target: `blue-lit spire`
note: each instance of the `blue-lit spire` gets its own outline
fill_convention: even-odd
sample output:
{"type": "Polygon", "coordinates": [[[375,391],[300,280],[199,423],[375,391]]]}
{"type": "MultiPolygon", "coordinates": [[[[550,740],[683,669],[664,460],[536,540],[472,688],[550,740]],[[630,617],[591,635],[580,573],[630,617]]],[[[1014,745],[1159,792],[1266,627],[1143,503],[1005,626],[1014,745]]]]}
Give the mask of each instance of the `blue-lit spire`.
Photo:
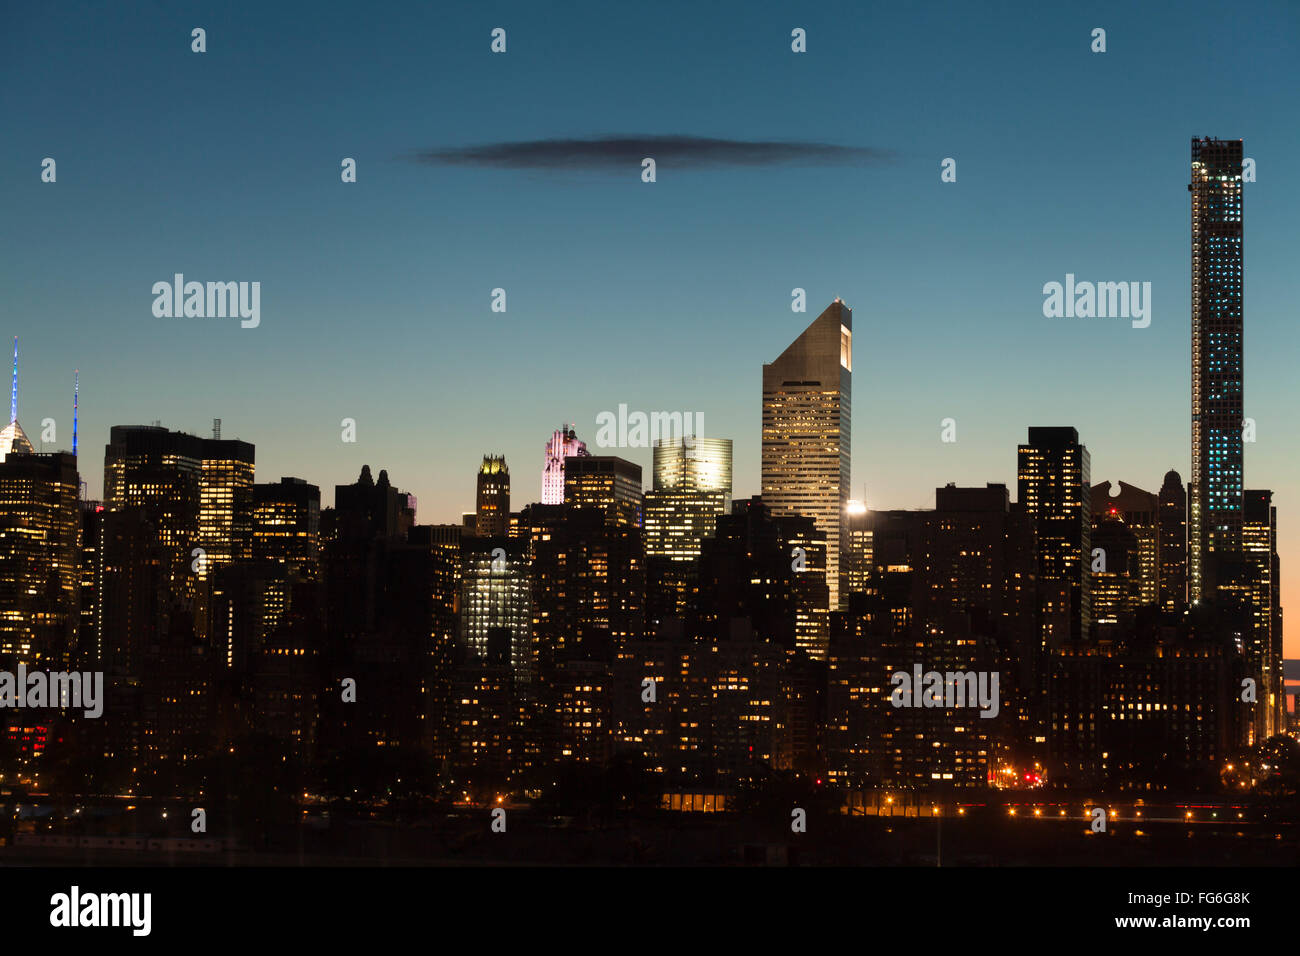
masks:
{"type": "Polygon", "coordinates": [[[18,339],[15,335],[14,342],[13,367],[12,376],[11,401],[11,423],[17,422],[17,395],[18,373],[18,339]]]}

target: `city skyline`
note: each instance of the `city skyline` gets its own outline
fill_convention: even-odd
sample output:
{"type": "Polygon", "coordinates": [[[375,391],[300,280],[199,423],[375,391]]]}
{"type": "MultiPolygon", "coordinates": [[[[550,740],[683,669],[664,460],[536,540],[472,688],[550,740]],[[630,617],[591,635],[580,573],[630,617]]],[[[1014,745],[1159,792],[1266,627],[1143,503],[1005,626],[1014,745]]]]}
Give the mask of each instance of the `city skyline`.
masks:
{"type": "MultiPolygon", "coordinates": [[[[1300,490],[1285,435],[1296,394],[1289,358],[1300,345],[1288,275],[1298,182],[1285,171],[1300,145],[1291,107],[1298,11],[1279,1],[1266,17],[1221,21],[1212,3],[1191,3],[1177,19],[1117,4],[1096,10],[1093,22],[1062,10],[983,19],[934,4],[876,11],[868,24],[846,4],[794,14],[776,4],[753,4],[740,23],[722,11],[667,5],[651,25],[594,9],[554,22],[538,10],[502,13],[512,41],[505,57],[488,53],[488,20],[473,13],[412,11],[407,30],[321,17],[307,46],[288,11],[214,13],[206,59],[189,52],[190,13],[20,10],[3,36],[4,106],[16,122],[0,148],[0,197],[13,225],[0,240],[10,270],[0,329],[23,339],[22,421],[39,449],[42,419],[52,417],[67,448],[73,369],[81,369],[81,445],[101,448],[111,425],[155,421],[205,436],[212,418],[259,447],[260,476],[306,475],[326,490],[354,479],[362,464],[385,468],[420,499],[422,519],[449,521],[474,506],[472,463],[491,450],[529,467],[515,493],[530,496],[538,437],[566,421],[593,444],[598,414],[619,408],[702,411],[710,434],[734,439],[736,497],[758,492],[760,451],[751,377],[798,333],[807,315],[790,313],[791,289],[805,289],[811,314],[838,295],[858,312],[852,496],[876,508],[926,507],[934,485],[1016,481],[1012,448],[1030,425],[1073,425],[1092,452],[1094,481],[1128,481],[1154,493],[1170,468],[1190,481],[1187,138],[1207,134],[1244,139],[1258,178],[1244,185],[1249,220],[1245,414],[1258,421],[1258,440],[1246,448],[1248,485],[1275,491],[1283,567],[1300,566],[1300,526],[1286,517],[1300,490]],[[661,157],[657,182],[583,163],[571,171],[416,162],[410,154],[486,144],[680,133],[750,144],[780,140],[892,151],[894,157],[807,168],[797,162],[711,167],[661,157]],[[150,286],[179,272],[196,279],[261,281],[261,324],[154,317],[150,286]],[[1152,281],[1152,323],[1043,317],[1041,287],[1070,273],[1089,280],[1152,281]],[[1209,88],[1183,82],[1190,56],[1216,71],[1209,88]],[[807,29],[808,54],[789,52],[791,27],[807,29]],[[357,158],[358,182],[339,182],[339,160],[357,158]],[[40,159],[59,161],[57,183],[40,182],[40,159]],[[357,420],[357,445],[340,443],[341,419],[357,420]],[[1106,27],[1108,52],[1091,53],[1089,32],[1106,27]],[[526,84],[544,108],[523,105],[512,93],[526,84]],[[507,290],[508,312],[491,312],[491,291],[507,290]],[[941,443],[941,422],[955,418],[957,443],[941,443]],[[258,150],[212,129],[245,129],[258,150]],[[957,160],[956,183],[940,180],[944,158],[957,160]],[[871,66],[845,76],[843,65],[867,55],[871,66]],[[469,424],[493,435],[483,448],[469,424]],[[87,208],[104,227],[84,229],[87,208]]],[[[1300,577],[1285,574],[1284,604],[1300,607],[1300,577]]],[[[650,449],[591,449],[625,456],[649,470],[650,449]]],[[[88,469],[89,494],[103,495],[95,469],[88,469]]]]}

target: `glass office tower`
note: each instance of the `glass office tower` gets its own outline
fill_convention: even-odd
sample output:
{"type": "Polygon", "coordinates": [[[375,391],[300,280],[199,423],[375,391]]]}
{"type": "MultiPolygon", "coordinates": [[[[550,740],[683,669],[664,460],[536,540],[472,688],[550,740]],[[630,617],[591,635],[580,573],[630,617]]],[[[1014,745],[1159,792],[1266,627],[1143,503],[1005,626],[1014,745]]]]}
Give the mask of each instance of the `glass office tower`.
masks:
{"type": "Polygon", "coordinates": [[[1214,556],[1240,552],[1243,502],[1243,321],[1242,140],[1192,139],[1191,192],[1192,232],[1192,467],[1188,521],[1189,597],[1193,605],[1209,595],[1214,585],[1214,556]]]}

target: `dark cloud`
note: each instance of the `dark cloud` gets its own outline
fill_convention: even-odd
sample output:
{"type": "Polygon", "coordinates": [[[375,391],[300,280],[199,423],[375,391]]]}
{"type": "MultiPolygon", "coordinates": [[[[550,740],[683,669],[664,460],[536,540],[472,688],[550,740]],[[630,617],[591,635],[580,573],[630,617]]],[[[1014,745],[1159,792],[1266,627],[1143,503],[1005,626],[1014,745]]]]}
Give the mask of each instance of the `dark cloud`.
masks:
{"type": "Polygon", "coordinates": [[[792,165],[882,165],[896,156],[891,150],[838,145],[828,143],[722,139],[679,135],[643,135],[576,139],[549,139],[495,143],[421,151],[414,158],[427,164],[551,170],[615,170],[638,164],[646,157],[654,158],[658,167],[693,168],[792,165]]]}

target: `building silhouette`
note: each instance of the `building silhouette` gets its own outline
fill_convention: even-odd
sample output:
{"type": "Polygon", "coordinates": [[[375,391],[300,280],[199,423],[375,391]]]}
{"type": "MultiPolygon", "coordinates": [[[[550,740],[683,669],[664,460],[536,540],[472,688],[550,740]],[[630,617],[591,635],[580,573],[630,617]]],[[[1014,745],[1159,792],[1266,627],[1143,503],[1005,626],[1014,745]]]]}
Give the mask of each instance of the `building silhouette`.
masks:
{"type": "Polygon", "coordinates": [[[1187,494],[1178,471],[1171,471],[1166,474],[1159,494],[1160,584],[1159,602],[1164,611],[1175,612],[1185,609],[1187,602],[1187,494]]]}

